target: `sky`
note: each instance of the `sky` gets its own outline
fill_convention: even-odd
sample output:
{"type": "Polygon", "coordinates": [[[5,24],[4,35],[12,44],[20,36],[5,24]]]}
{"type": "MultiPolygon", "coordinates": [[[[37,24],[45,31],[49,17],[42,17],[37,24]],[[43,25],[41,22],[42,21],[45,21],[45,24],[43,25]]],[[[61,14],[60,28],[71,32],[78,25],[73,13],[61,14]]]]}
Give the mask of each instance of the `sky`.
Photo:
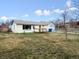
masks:
{"type": "Polygon", "coordinates": [[[66,4],[66,1],[68,0],[0,0],[0,19],[5,19],[6,21],[7,18],[11,18],[22,19],[34,21],[44,21],[53,20],[55,17],[56,19],[56,17],[52,11],[55,10],[53,11],[58,11],[58,13],[60,9],[64,9],[64,8],[66,4]]]}

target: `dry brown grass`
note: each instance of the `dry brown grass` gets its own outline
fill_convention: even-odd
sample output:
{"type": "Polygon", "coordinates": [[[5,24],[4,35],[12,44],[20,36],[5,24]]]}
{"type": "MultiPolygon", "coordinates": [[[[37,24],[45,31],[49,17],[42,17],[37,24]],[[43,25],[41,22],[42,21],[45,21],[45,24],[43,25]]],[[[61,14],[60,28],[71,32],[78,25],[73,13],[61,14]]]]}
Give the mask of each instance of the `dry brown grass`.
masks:
{"type": "Polygon", "coordinates": [[[68,40],[65,39],[65,35],[62,33],[33,33],[21,34],[5,33],[0,33],[0,59],[79,59],[79,39],[78,35],[76,35],[68,34],[68,40]]]}

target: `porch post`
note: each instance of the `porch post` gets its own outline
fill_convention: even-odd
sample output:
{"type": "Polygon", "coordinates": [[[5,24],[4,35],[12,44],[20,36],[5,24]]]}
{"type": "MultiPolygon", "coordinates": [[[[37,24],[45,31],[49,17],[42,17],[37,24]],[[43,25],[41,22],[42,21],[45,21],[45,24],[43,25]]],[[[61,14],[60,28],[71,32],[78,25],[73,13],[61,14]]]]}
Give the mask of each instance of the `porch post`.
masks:
{"type": "Polygon", "coordinates": [[[41,25],[39,25],[39,32],[41,32],[41,25]]]}

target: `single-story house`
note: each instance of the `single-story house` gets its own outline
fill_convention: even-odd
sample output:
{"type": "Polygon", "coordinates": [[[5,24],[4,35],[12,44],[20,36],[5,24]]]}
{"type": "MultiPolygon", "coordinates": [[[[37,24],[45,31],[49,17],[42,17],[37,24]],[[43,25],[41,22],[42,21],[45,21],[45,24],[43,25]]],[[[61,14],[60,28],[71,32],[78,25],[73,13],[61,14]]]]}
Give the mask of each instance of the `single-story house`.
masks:
{"type": "Polygon", "coordinates": [[[12,23],[11,27],[11,31],[15,33],[22,33],[35,32],[55,32],[55,25],[51,22],[34,22],[30,21],[18,20],[14,20],[12,23]]]}

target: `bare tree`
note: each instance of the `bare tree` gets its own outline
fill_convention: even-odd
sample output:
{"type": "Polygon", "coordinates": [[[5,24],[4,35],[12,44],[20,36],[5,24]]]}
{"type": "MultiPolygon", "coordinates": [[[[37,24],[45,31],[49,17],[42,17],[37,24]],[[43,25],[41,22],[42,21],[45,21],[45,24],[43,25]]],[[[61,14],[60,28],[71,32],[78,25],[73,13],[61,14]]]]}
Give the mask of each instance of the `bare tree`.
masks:
{"type": "Polygon", "coordinates": [[[67,16],[67,10],[65,9],[62,15],[64,22],[63,20],[64,28],[65,38],[68,39],[67,36],[67,28],[66,24],[67,16]]]}
{"type": "Polygon", "coordinates": [[[61,29],[59,27],[60,23],[60,19],[57,19],[54,23],[56,27],[57,30],[61,29]]]}

